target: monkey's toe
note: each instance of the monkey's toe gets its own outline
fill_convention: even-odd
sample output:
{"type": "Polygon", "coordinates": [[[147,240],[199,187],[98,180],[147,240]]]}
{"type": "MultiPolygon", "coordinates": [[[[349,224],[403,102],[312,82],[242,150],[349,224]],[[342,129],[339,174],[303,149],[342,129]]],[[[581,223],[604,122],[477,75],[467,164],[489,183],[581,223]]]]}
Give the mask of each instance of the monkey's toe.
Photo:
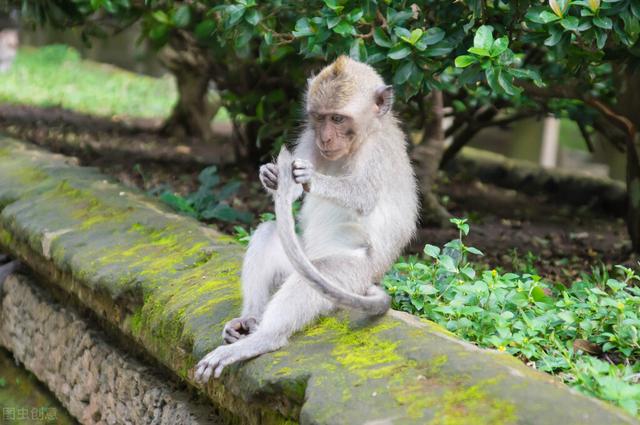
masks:
{"type": "Polygon", "coordinates": [[[244,318],[235,318],[229,321],[225,326],[223,330],[223,339],[226,344],[231,344],[252,334],[257,328],[257,320],[253,317],[248,317],[244,318]]]}

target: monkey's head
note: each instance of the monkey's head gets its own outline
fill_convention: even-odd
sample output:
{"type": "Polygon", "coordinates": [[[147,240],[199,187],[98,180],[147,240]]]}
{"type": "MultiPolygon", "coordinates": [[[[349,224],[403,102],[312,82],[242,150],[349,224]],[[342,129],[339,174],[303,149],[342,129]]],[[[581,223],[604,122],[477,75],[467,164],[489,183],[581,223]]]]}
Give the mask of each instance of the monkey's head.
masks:
{"type": "Polygon", "coordinates": [[[379,122],[391,108],[393,100],[393,89],[386,85],[380,75],[369,65],[353,60],[346,56],[340,56],[336,61],[326,67],[316,76],[309,79],[306,97],[306,110],[310,126],[314,130],[316,144],[322,156],[330,160],[337,160],[353,152],[359,145],[362,136],[365,132],[377,127],[379,122]]]}

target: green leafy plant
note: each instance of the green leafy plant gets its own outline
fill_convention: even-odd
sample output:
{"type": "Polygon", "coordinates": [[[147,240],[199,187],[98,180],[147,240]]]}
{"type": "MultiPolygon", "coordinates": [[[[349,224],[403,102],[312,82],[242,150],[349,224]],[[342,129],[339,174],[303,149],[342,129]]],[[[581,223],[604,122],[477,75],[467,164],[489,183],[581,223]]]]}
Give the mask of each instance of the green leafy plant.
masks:
{"type": "Polygon", "coordinates": [[[425,245],[423,258],[413,257],[397,263],[384,279],[382,284],[393,297],[393,308],[409,312],[435,321],[454,333],[483,347],[489,347],[515,355],[539,369],[557,375],[580,390],[618,405],[636,416],[640,404],[640,342],[638,332],[640,328],[640,277],[631,269],[617,265],[618,279],[601,272],[583,276],[569,287],[548,284],[535,274],[500,273],[495,270],[476,271],[470,258],[482,255],[480,251],[464,244],[463,239],[470,231],[465,219],[452,219],[460,233],[459,238],[448,242],[442,249],[432,245],[425,245]]]}
{"type": "Polygon", "coordinates": [[[199,186],[196,191],[185,196],[178,195],[168,187],[160,187],[152,190],[151,194],[159,197],[159,199],[179,212],[203,221],[214,220],[249,223],[253,218],[250,213],[236,210],[228,202],[237,192],[242,184],[240,181],[230,181],[222,186],[216,165],[202,169],[198,177],[199,186]]]}

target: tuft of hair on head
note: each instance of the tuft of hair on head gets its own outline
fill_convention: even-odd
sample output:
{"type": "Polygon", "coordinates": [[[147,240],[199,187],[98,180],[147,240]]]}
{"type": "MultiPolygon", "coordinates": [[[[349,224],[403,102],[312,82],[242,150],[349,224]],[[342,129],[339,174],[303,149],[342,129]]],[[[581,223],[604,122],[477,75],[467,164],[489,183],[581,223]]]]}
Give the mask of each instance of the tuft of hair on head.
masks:
{"type": "Polygon", "coordinates": [[[332,68],[332,72],[334,76],[334,77],[338,77],[346,71],[347,65],[350,60],[349,56],[343,55],[342,55],[337,58],[337,60],[333,63],[332,68]]]}

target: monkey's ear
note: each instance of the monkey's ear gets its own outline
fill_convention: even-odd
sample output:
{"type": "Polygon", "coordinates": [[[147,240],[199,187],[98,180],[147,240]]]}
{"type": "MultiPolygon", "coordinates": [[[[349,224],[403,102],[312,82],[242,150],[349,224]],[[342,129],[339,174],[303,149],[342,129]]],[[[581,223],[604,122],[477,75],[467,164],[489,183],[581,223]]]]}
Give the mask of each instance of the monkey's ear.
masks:
{"type": "Polygon", "coordinates": [[[378,116],[382,116],[391,110],[392,105],[394,96],[393,88],[390,84],[385,86],[382,86],[377,89],[375,95],[375,103],[378,109],[377,114],[378,116]]]}

